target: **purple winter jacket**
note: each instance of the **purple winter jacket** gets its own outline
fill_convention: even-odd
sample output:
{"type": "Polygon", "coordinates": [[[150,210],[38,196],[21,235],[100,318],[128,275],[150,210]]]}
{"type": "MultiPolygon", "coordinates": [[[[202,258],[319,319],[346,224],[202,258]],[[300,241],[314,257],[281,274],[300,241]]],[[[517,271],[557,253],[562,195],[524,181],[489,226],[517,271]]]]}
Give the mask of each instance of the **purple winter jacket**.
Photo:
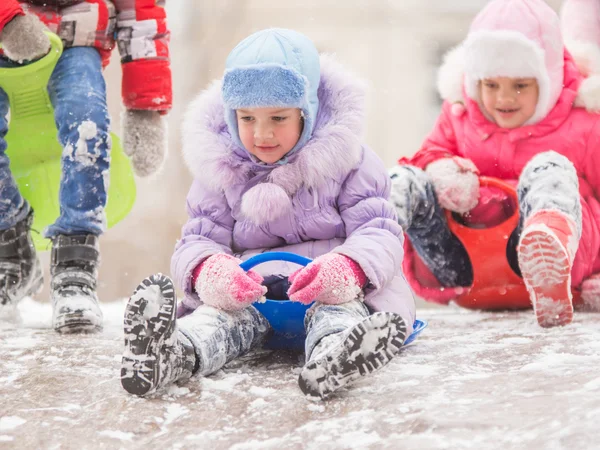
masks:
{"type": "MultiPolygon", "coordinates": [[[[171,269],[177,284],[185,291],[184,305],[194,309],[202,303],[192,287],[192,271],[207,257],[222,252],[246,259],[255,254],[267,251],[287,251],[314,258],[330,251],[348,256],[360,265],[369,281],[365,291],[365,302],[372,311],[386,311],[398,313],[406,320],[410,334],[415,317],[414,297],[402,273],[403,247],[403,232],[397,221],[394,207],[389,201],[390,181],[383,163],[375,153],[362,144],[365,90],[361,82],[348,75],[338,63],[326,56],[321,56],[321,78],[318,91],[319,109],[312,137],[304,146],[288,156],[286,164],[267,165],[254,162],[247,151],[236,146],[230,136],[225,122],[220,83],[216,82],[191,103],[183,123],[183,147],[184,157],[195,178],[187,197],[188,221],[184,226],[171,263],[171,269]]],[[[286,262],[270,262],[255,268],[260,274],[289,274],[298,267],[286,262]]]]}

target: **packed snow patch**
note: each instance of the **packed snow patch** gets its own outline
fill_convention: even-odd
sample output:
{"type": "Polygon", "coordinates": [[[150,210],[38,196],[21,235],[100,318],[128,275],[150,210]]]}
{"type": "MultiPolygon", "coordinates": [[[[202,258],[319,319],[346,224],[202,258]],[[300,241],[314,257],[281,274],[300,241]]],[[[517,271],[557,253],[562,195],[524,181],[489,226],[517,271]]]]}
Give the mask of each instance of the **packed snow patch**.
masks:
{"type": "Polygon", "coordinates": [[[528,448],[533,450],[551,448],[595,448],[600,410],[600,314],[575,314],[572,325],[550,329],[539,328],[533,312],[485,313],[454,308],[421,310],[418,314],[430,324],[419,338],[381,371],[325,401],[309,402],[299,391],[297,380],[303,361],[298,354],[261,350],[239,358],[209,378],[195,377],[184,385],[170,387],[163,395],[148,400],[128,395],[120,386],[124,301],[100,303],[105,319],[103,333],[62,337],[51,329],[51,304],[26,299],[18,306],[24,323],[0,330],[0,384],[1,412],[0,441],[16,449],[38,449],[41,442],[51,442],[54,446],[86,448],[92,439],[95,448],[184,448],[239,449],[300,448],[320,450],[343,448],[398,448],[449,448],[480,449],[528,448]]]}
{"type": "Polygon", "coordinates": [[[22,425],[27,422],[26,420],[16,416],[6,416],[0,418],[0,432],[5,431],[12,430],[22,425]]]}

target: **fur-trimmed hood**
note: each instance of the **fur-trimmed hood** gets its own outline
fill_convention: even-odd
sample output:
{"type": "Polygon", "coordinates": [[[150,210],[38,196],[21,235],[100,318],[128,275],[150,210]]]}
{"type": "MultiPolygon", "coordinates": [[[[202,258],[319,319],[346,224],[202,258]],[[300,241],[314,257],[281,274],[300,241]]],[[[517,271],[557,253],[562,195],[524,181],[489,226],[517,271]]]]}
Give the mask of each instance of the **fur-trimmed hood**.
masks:
{"type": "MultiPolygon", "coordinates": [[[[455,104],[452,111],[456,114],[462,114],[465,110],[464,105],[468,104],[466,97],[466,93],[464,87],[465,61],[465,50],[464,43],[461,43],[450,50],[444,55],[443,62],[438,71],[437,78],[437,88],[440,95],[443,100],[455,104]]],[[[600,112],[600,74],[594,74],[582,80],[577,91],[577,95],[574,103],[576,107],[580,107],[595,113],[600,112]]],[[[565,49],[565,70],[569,70],[569,63],[573,64],[573,58],[569,52],[569,42],[567,42],[567,49],[565,49]]],[[[569,81],[565,79],[565,86],[569,81]]],[[[584,58],[585,53],[579,58],[584,58]]],[[[576,59],[575,62],[579,64],[576,59]]]]}
{"type": "MultiPolygon", "coordinates": [[[[257,205],[257,200],[249,197],[278,196],[274,203],[280,208],[290,208],[291,198],[302,185],[311,188],[317,188],[325,183],[328,179],[341,180],[360,163],[361,156],[364,116],[365,84],[356,78],[351,76],[330,56],[322,55],[320,59],[321,74],[318,92],[319,108],[312,137],[304,146],[293,153],[284,164],[267,165],[256,163],[246,150],[236,145],[230,134],[226,123],[220,81],[215,82],[190,103],[183,122],[183,148],[184,160],[195,178],[207,189],[214,191],[224,191],[233,185],[247,182],[258,173],[267,173],[266,180],[250,189],[244,195],[243,203],[257,205]],[[283,194],[290,200],[283,205],[283,194]]],[[[281,215],[286,211],[273,211],[266,217],[254,217],[254,222],[263,222],[281,215]]],[[[274,204],[263,198],[262,203],[274,204]]],[[[254,213],[247,210],[249,217],[254,213]]]]}
{"type": "MultiPolygon", "coordinates": [[[[558,103],[572,102],[591,111],[600,111],[600,79],[597,74],[584,80],[574,69],[572,54],[579,68],[590,66],[588,72],[581,72],[585,77],[591,74],[594,67],[600,67],[600,56],[596,48],[567,39],[567,51],[564,45],[558,15],[542,0],[493,0],[485,6],[472,22],[466,39],[446,54],[438,75],[437,85],[442,99],[458,104],[452,108],[454,113],[460,114],[465,110],[460,104],[469,107],[470,99],[476,104],[480,102],[478,84],[481,79],[498,76],[513,77],[534,77],[538,80],[539,96],[535,113],[525,125],[537,124],[547,118],[558,103]],[[571,91],[565,96],[565,88],[571,91]]],[[[564,8],[566,13],[570,8],[564,8]]]]}

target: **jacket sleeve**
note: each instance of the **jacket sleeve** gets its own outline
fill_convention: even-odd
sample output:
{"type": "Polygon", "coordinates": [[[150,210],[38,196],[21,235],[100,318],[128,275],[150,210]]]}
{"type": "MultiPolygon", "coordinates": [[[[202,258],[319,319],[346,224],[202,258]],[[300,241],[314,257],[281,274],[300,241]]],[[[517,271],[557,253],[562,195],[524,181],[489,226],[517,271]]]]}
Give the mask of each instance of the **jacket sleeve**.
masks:
{"type": "Polygon", "coordinates": [[[17,0],[3,0],[0,3],[0,33],[5,25],[9,22],[16,16],[25,14],[23,9],[17,0]]]}
{"type": "Polygon", "coordinates": [[[414,156],[400,158],[398,162],[401,165],[412,165],[420,168],[425,169],[427,165],[436,160],[458,155],[457,143],[451,120],[451,109],[452,105],[448,102],[444,102],[441,113],[436,122],[433,129],[427,137],[420,150],[414,156]]]}
{"type": "Polygon", "coordinates": [[[218,253],[232,254],[232,233],[234,220],[224,194],[220,193],[209,192],[195,180],[187,196],[187,207],[189,219],[182,229],[182,238],[177,242],[171,262],[171,271],[179,287],[189,296],[198,299],[192,287],[192,277],[194,269],[208,257],[218,253]]]}
{"type": "Polygon", "coordinates": [[[342,186],[338,200],[338,207],[345,226],[347,238],[343,244],[332,251],[345,255],[358,263],[367,276],[371,288],[378,290],[387,285],[400,270],[403,258],[403,231],[397,221],[396,213],[392,204],[388,202],[391,181],[388,176],[383,163],[375,153],[365,148],[363,152],[363,158],[360,164],[346,179],[342,186]]]}
{"type": "Polygon", "coordinates": [[[172,107],[172,80],[169,56],[169,31],[167,27],[166,14],[162,1],[150,0],[113,0],[117,10],[116,36],[121,59],[123,75],[122,88],[122,95],[124,104],[127,109],[154,110],[166,113],[172,107]]]}

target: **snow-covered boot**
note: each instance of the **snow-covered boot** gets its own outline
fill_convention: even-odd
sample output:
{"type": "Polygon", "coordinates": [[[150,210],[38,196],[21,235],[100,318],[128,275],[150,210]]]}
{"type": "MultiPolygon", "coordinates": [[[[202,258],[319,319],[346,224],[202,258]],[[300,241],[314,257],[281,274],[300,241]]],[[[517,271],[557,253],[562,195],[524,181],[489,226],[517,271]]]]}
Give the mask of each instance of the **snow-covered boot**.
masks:
{"type": "Polygon", "coordinates": [[[299,377],[299,385],[303,393],[308,396],[325,398],[335,391],[382,368],[399,352],[405,340],[407,332],[406,325],[402,317],[396,314],[379,312],[368,316],[355,325],[344,331],[331,334],[323,337],[307,356],[307,361],[299,377]]]}
{"type": "Polygon", "coordinates": [[[161,274],[156,274],[143,280],[130,299],[126,307],[124,318],[125,352],[122,359],[121,382],[124,389],[131,394],[142,396],[152,394],[160,388],[175,382],[188,380],[197,369],[197,364],[193,346],[183,334],[177,331],[176,320],[176,299],[174,287],[170,278],[161,274]]]}
{"type": "Polygon", "coordinates": [[[271,334],[272,329],[267,319],[252,305],[240,310],[228,311],[219,309],[206,305],[201,305],[192,313],[179,321],[179,332],[186,336],[192,344],[197,358],[197,371],[199,375],[206,376],[214,373],[230,362],[252,350],[260,347],[271,334]]]}
{"type": "Polygon", "coordinates": [[[63,333],[85,332],[98,331],[102,329],[103,316],[100,309],[96,292],[97,278],[97,269],[99,262],[99,250],[98,237],[91,234],[81,235],[59,235],[53,238],[53,245],[51,255],[51,299],[53,307],[53,326],[56,331],[63,333]]]}
{"type": "Polygon", "coordinates": [[[582,230],[582,212],[577,171],[569,159],[553,151],[539,153],[529,161],[522,171],[517,189],[519,199],[520,221],[520,235],[517,251],[519,267],[533,305],[539,325],[546,327],[569,324],[572,320],[573,312],[571,288],[571,273],[582,230]]]}
{"type": "Polygon", "coordinates": [[[567,215],[557,210],[539,210],[525,220],[518,247],[518,254],[519,266],[540,326],[549,327],[568,324],[572,321],[573,311],[571,285],[571,273],[573,262],[578,246],[577,227],[575,221],[567,215]]]}
{"type": "Polygon", "coordinates": [[[14,226],[8,229],[0,231],[0,309],[14,307],[23,297],[37,293],[42,288],[43,278],[40,262],[37,256],[30,232],[33,219],[32,209],[25,218],[14,226]]]}

